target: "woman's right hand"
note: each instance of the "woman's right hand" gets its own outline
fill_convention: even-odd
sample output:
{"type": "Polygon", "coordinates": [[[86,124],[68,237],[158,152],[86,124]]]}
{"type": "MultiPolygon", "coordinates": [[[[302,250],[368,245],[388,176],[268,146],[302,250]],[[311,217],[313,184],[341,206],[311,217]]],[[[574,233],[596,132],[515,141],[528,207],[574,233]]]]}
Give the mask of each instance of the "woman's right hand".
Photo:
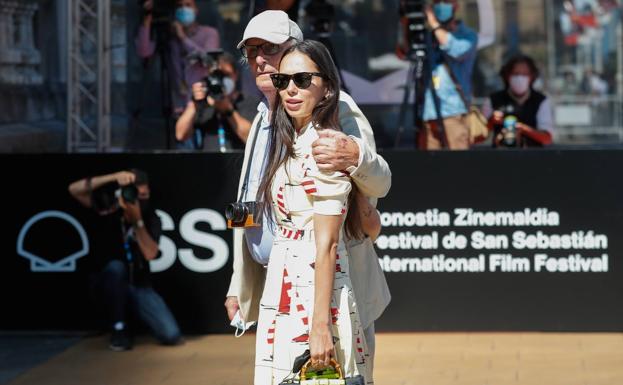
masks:
{"type": "Polygon", "coordinates": [[[324,324],[320,325],[314,325],[311,330],[309,341],[311,360],[311,367],[317,369],[324,368],[329,366],[331,357],[334,356],[334,350],[333,337],[328,324],[324,324]]]}

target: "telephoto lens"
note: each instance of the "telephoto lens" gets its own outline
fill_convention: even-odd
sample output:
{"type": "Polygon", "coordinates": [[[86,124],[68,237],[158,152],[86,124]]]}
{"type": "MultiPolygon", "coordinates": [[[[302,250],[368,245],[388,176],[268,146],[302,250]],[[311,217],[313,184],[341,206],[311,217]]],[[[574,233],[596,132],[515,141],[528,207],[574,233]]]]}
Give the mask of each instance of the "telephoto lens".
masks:
{"type": "Polygon", "coordinates": [[[121,197],[122,197],[124,201],[131,203],[135,203],[138,198],[138,190],[136,186],[137,185],[131,184],[129,185],[123,186],[121,189],[121,197]]]}
{"type": "Polygon", "coordinates": [[[504,145],[509,147],[513,147],[517,145],[517,134],[516,130],[517,118],[512,115],[508,115],[504,118],[503,125],[504,130],[503,141],[504,145]]]}

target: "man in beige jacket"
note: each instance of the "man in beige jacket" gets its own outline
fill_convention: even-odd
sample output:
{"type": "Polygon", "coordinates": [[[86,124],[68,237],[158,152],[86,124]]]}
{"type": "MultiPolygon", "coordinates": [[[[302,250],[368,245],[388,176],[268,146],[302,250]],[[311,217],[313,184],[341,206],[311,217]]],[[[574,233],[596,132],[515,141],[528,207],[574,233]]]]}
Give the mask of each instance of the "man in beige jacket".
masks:
{"type": "MultiPolygon", "coordinates": [[[[269,75],[277,72],[283,52],[295,41],[304,40],[300,29],[283,11],[265,11],[254,17],[246,27],[242,41],[238,45],[256,79],[256,84],[266,98],[258,107],[258,112],[251,126],[246,147],[239,187],[239,198],[243,201],[255,201],[262,174],[270,127],[270,116],[276,93],[269,75]]],[[[324,130],[314,144],[313,153],[319,168],[324,171],[347,170],[361,193],[370,199],[372,204],[376,205],[376,199],[386,195],[391,185],[391,172],[385,160],[377,154],[371,126],[351,97],[341,91],[339,110],[341,132],[334,130],[324,130]]],[[[230,321],[239,310],[241,318],[246,322],[258,320],[259,307],[273,235],[270,226],[265,222],[261,227],[234,230],[234,254],[233,271],[225,305],[230,321]]],[[[382,313],[390,300],[389,290],[370,238],[347,241],[352,283],[372,362],[374,354],[374,322],[382,313]]]]}

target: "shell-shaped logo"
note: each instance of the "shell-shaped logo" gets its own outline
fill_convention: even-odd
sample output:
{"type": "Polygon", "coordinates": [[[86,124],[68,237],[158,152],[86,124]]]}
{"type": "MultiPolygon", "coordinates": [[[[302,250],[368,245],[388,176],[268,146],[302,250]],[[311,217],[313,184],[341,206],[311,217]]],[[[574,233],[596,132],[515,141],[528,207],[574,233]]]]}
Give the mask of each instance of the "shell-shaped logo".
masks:
{"type": "Polygon", "coordinates": [[[30,260],[30,267],[32,272],[72,272],[76,270],[76,260],[83,257],[89,253],[89,243],[86,232],[83,227],[73,216],[61,211],[49,210],[37,214],[28,220],[20,230],[17,242],[17,254],[22,257],[30,260]],[[33,225],[42,220],[49,218],[57,218],[68,222],[76,231],[80,238],[81,244],[80,249],[70,254],[59,260],[54,262],[47,260],[44,256],[36,255],[32,252],[25,249],[24,244],[26,236],[33,225]]]}

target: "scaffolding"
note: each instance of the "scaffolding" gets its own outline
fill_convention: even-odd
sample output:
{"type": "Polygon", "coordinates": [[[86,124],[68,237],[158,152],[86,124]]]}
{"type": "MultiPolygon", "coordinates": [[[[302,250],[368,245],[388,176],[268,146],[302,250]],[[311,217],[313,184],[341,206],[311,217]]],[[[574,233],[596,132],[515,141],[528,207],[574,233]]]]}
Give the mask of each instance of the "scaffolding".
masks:
{"type": "Polygon", "coordinates": [[[67,119],[67,152],[105,152],[110,148],[111,138],[111,44],[110,17],[111,7],[110,0],[67,0],[68,22],[68,44],[67,119]]]}

